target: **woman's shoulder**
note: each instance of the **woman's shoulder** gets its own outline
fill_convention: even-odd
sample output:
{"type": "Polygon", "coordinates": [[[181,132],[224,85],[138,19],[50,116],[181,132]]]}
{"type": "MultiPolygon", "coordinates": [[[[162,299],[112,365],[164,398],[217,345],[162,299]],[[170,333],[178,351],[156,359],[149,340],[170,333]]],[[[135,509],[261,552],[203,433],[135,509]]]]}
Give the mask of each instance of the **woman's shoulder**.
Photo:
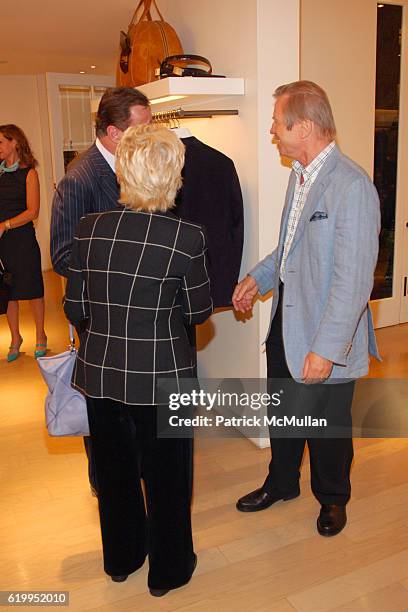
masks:
{"type": "Polygon", "coordinates": [[[196,223],[178,216],[169,210],[164,213],[154,213],[154,216],[158,217],[164,220],[170,225],[174,224],[180,228],[180,231],[188,232],[193,234],[197,234],[203,231],[203,226],[198,223],[196,223]]]}
{"type": "Polygon", "coordinates": [[[33,167],[22,167],[24,168],[20,168],[20,170],[25,171],[21,173],[26,176],[27,180],[38,180],[38,174],[37,170],[33,167]]]}
{"type": "Polygon", "coordinates": [[[192,252],[202,248],[207,242],[205,226],[199,224],[182,218],[169,211],[156,215],[163,220],[162,222],[168,225],[171,235],[177,235],[180,242],[184,245],[187,252],[192,252]]]}
{"type": "Polygon", "coordinates": [[[38,179],[37,171],[33,168],[27,167],[19,167],[16,172],[10,173],[10,176],[14,179],[16,183],[22,186],[27,185],[31,181],[38,179]]]}
{"type": "Polygon", "coordinates": [[[107,225],[115,225],[119,222],[125,211],[121,208],[113,209],[113,210],[94,213],[87,214],[80,219],[79,227],[84,230],[87,229],[97,230],[98,229],[94,226],[103,227],[107,225]]]}
{"type": "MultiPolygon", "coordinates": [[[[11,173],[13,175],[17,177],[25,177],[29,174],[32,169],[30,167],[24,166],[19,166],[15,172],[11,173]]],[[[32,170],[36,173],[35,169],[32,170]]]]}

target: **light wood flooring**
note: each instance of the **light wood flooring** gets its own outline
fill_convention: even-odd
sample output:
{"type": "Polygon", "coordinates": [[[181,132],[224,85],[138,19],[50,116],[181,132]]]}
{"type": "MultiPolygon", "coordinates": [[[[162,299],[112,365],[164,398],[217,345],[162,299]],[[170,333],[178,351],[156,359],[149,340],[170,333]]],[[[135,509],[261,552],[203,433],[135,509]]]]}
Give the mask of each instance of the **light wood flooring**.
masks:
{"type": "MultiPolygon", "coordinates": [[[[352,499],[348,507],[349,522],[345,530],[335,538],[325,539],[316,534],[315,522],[319,507],[310,491],[308,462],[306,457],[302,474],[302,496],[295,500],[278,504],[263,512],[246,515],[235,511],[235,499],[260,485],[263,480],[269,459],[269,449],[259,450],[245,439],[199,439],[196,444],[193,519],[195,546],[198,556],[197,570],[190,584],[158,600],[150,596],[146,584],[147,566],[120,585],[114,583],[103,573],[96,498],[91,497],[87,479],[86,461],[81,439],[52,439],[47,436],[43,421],[43,401],[45,389],[33,358],[34,337],[27,303],[22,308],[23,355],[15,363],[7,364],[4,358],[9,341],[5,317],[0,318],[0,590],[69,590],[71,610],[126,611],[223,611],[314,612],[331,610],[342,611],[408,611],[408,441],[403,439],[356,439],[352,499]]],[[[375,375],[408,377],[408,324],[378,331],[380,347],[385,359],[383,364],[374,366],[375,375]]],[[[66,348],[66,326],[60,306],[61,286],[54,273],[46,273],[47,329],[51,351],[56,354],[66,348]]]]}

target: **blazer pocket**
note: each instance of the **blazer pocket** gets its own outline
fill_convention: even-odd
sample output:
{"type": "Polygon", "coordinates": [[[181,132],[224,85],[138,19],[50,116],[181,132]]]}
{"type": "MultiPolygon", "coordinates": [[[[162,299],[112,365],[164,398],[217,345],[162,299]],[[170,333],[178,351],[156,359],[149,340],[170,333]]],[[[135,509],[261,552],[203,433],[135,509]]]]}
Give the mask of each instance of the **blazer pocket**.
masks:
{"type": "Polygon", "coordinates": [[[311,222],[321,220],[327,219],[328,217],[327,213],[322,211],[316,211],[311,217],[309,221],[311,222]]]}

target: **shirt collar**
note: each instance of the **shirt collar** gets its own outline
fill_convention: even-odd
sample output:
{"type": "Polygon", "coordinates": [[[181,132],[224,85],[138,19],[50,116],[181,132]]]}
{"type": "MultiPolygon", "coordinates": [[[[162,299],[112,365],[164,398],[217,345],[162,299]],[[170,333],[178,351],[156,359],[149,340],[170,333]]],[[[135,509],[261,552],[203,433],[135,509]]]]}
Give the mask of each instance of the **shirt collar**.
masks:
{"type": "Polygon", "coordinates": [[[303,176],[305,182],[316,175],[319,171],[327,159],[330,154],[333,150],[335,146],[335,141],[333,140],[312,160],[308,166],[304,167],[300,162],[296,160],[292,163],[292,167],[298,177],[303,176]]]}
{"type": "Polygon", "coordinates": [[[115,173],[115,155],[114,155],[103,146],[101,142],[97,137],[95,143],[95,144],[101,154],[109,165],[113,172],[115,173]]]}

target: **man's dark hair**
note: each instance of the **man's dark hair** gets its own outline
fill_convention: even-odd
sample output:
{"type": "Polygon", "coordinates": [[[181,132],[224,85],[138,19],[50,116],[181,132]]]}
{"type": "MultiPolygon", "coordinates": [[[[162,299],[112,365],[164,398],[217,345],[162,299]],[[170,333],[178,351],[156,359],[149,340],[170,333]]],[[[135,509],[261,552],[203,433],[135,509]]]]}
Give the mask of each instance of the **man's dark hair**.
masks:
{"type": "Polygon", "coordinates": [[[145,95],[136,89],[124,87],[118,87],[114,88],[108,88],[101,98],[97,113],[95,126],[97,137],[106,135],[108,126],[112,125],[123,131],[129,126],[130,114],[130,108],[136,105],[145,107],[149,107],[149,100],[145,95]]]}

